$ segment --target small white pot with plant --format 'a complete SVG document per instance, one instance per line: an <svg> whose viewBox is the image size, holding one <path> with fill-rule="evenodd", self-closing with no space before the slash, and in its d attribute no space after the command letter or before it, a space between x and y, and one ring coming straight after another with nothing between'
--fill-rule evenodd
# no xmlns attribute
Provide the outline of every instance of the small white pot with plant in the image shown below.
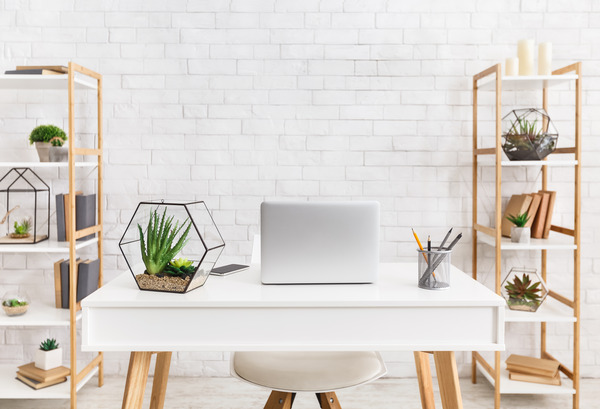
<svg viewBox="0 0 600 409"><path fill-rule="evenodd" d="M531 230L530 227L525 227L530 218L527 212L520 214L516 215L508 215L507 219L515 225L511 227L511 241L515 243L528 244L530 243Z"/></svg>
<svg viewBox="0 0 600 409"><path fill-rule="evenodd" d="M35 144L36 149L40 160L40 162L62 161L66 161L66 159L63 160L65 148L68 154L68 148L62 146L67 139L65 132L59 127L52 125L41 125L33 129L29 137L30 144ZM56 158L56 160L52 160L52 158Z"/></svg>
<svg viewBox="0 0 600 409"><path fill-rule="evenodd" d="M48 338L40 344L39 350L36 350L35 357L35 367L44 370L48 370L62 366L62 348L59 348L58 342L54 338L52 339Z"/></svg>

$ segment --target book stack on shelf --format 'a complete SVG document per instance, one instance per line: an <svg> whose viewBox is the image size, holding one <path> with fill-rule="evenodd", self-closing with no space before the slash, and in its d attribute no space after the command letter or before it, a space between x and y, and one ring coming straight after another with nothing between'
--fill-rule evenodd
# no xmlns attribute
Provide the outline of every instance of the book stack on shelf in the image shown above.
<svg viewBox="0 0 600 409"><path fill-rule="evenodd" d="M15 70L9 70L5 71L5 74L14 75L59 75L68 73L68 67L64 66L17 66Z"/></svg>
<svg viewBox="0 0 600 409"><path fill-rule="evenodd" d="M512 195L507 205L503 216L501 229L503 237L511 237L511 228L514 224L507 218L511 215L517 216L526 212L529 218L527 223L524 227L531 227L531 238L548 239L551 228L552 217L556 195L555 191L540 191L536 193Z"/></svg>
<svg viewBox="0 0 600 409"><path fill-rule="evenodd" d="M81 230L85 228L94 226L96 223L96 194L83 195L81 191L76 191L76 230ZM70 222L71 218L70 213L69 198L70 194L57 194L56 199L57 231L57 241L70 241ZM95 237L94 233L78 239L78 241L87 240Z"/></svg>
<svg viewBox="0 0 600 409"><path fill-rule="evenodd" d="M48 370L44 370L36 367L33 361L25 365L19 367L16 375L17 379L34 389L37 390L65 382L67 381L67 376L70 376L70 372L69 368L62 366Z"/></svg>
<svg viewBox="0 0 600 409"><path fill-rule="evenodd" d="M561 385L561 379L559 373L560 362L556 361L512 354L506 361L507 370L509 371L509 380L554 385Z"/></svg>
<svg viewBox="0 0 600 409"><path fill-rule="evenodd" d="M82 310L80 301L98 289L100 268L99 259L82 261L78 258L76 261L77 271L76 311ZM69 273L70 269L69 265L70 261L62 259L54 263L55 299L55 304L56 308L60 308L69 309L70 304L69 301Z"/></svg>

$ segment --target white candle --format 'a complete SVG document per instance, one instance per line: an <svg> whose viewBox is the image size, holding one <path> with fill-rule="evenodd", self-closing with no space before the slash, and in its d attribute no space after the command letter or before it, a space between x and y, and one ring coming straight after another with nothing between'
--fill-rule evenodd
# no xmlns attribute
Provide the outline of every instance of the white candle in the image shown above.
<svg viewBox="0 0 600 409"><path fill-rule="evenodd" d="M514 57L512 58L507 58L505 64L505 75L508 76L517 76L519 72L519 58Z"/></svg>
<svg viewBox="0 0 600 409"><path fill-rule="evenodd" d="M525 39L518 42L518 49L519 71L519 75L529 76L530 75L534 75L534 39Z"/></svg>
<svg viewBox="0 0 600 409"><path fill-rule="evenodd" d="M552 55L552 43L548 42L539 44L538 52L538 75L551 75L552 71L551 69Z"/></svg>

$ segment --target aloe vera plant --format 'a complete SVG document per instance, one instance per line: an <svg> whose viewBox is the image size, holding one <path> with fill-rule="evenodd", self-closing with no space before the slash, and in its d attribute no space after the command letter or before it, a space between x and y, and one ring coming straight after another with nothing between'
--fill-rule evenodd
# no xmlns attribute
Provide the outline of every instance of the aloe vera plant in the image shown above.
<svg viewBox="0 0 600 409"><path fill-rule="evenodd" d="M147 273L153 275L161 273L169 263L181 250L187 244L187 237L191 227L191 221L188 219L180 225L178 220L173 226L174 216L166 217L166 207L161 217L158 214L158 210L153 210L150 216L146 232L147 236L145 238L142 227L138 224L139 233L142 258L145 265ZM175 240L179 234L179 240Z"/></svg>
<svg viewBox="0 0 600 409"><path fill-rule="evenodd" d="M517 227L525 227L530 218L528 214L528 212L524 212L524 213L516 215L512 215L512 214L507 216L507 219Z"/></svg>

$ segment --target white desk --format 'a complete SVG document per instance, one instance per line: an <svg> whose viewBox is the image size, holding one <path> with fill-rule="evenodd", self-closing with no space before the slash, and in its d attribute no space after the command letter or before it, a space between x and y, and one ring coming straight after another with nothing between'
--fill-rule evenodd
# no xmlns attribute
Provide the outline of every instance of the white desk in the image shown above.
<svg viewBox="0 0 600 409"><path fill-rule="evenodd" d="M204 286L187 294L174 294L139 291L129 271L123 274L83 300L82 349L86 351L139 351L132 354L123 407L133 408L142 404L138 392L131 392L145 382L144 369L148 365L152 351L242 351L265 351L278 350L301 351L354 350L403 351L441 351L504 350L504 300L454 267L452 272L451 288L445 291L430 291L417 288L417 264L381 264L379 282L374 284L330 285L260 285L260 266L253 266L247 271L224 277L210 277ZM167 367L160 371L166 388L170 352L162 357L160 365ZM430 377L429 368L418 367L424 363L422 355L416 362L420 380ZM453 353L450 358L456 378ZM160 402L151 407L158 408L162 406Z"/></svg>

